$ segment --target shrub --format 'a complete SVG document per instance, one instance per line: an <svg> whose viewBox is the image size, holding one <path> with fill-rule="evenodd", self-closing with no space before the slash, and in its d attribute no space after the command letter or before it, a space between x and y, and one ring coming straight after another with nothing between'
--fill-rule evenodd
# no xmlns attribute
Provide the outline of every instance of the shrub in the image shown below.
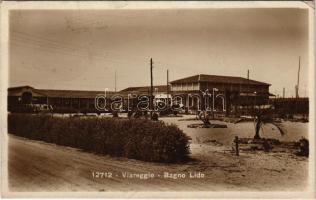
<svg viewBox="0 0 316 200"><path fill-rule="evenodd" d="M157 113L153 113L152 116L152 120L157 121L158 121L158 114Z"/></svg>
<svg viewBox="0 0 316 200"><path fill-rule="evenodd" d="M188 159L189 149L188 142L189 138L175 125L167 125L163 122L159 121L154 121L143 119L129 119L107 118L66 118L54 117L46 115L16 114L10 114L8 117L8 131L13 134L31 139L44 141L61 145L73 147L96 153L117 156L122 156L146 161L157 162L180 162Z"/></svg>

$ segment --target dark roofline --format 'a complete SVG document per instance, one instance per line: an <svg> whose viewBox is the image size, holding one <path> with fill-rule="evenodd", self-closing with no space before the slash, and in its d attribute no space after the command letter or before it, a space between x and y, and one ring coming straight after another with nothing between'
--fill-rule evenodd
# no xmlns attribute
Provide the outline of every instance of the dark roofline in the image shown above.
<svg viewBox="0 0 316 200"><path fill-rule="evenodd" d="M170 83L174 83L179 81L183 81L183 80L191 78L198 77L198 80L195 82L199 82L199 77L201 74L197 75L196 75L183 78L174 80L175 81L170 81Z"/></svg>
<svg viewBox="0 0 316 200"><path fill-rule="evenodd" d="M206 80L200 80L201 78L201 76L210 76L224 78L235 78L240 79L247 80L249 79L241 77L233 76L229 76L215 75L203 74L199 74L197 75L191 76L175 80L170 82L171 84L176 83L182 83L186 81L187 80L191 79L195 79L197 80L187 81L190 82L197 82L195 83L202 82L209 82ZM251 79L248 80L252 82L253 83L248 83L251 85L267 85L271 86L271 84L254 80ZM215 82L213 83L223 83L221 82L213 81ZM231 83L234 84L236 83Z"/></svg>
<svg viewBox="0 0 316 200"><path fill-rule="evenodd" d="M23 86L9 87L8 90L12 90L16 89L27 88L36 89L34 87L27 85L25 85Z"/></svg>
<svg viewBox="0 0 316 200"><path fill-rule="evenodd" d="M150 86L139 86L135 87L128 87L124 89L119 91L119 92L132 91L132 89L137 90L137 89L146 88L150 89ZM167 85L154 85L153 88L158 87L167 87ZM170 89L170 86L169 87Z"/></svg>
<svg viewBox="0 0 316 200"><path fill-rule="evenodd" d="M38 91L47 92L45 91L52 92L97 92L104 93L105 91L101 91L89 90L66 90L50 89L37 89L33 88L34 90ZM111 91L107 91L108 92L113 92Z"/></svg>
<svg viewBox="0 0 316 200"><path fill-rule="evenodd" d="M26 88L30 88L35 90L36 91L51 91L58 92L56 91L69 92L100 92L104 93L104 89L103 91L91 90L71 90L65 89L67 90L55 89L41 89L35 88L31 86L27 85L24 86L10 87L9 86L8 90L17 89ZM109 92L114 92L112 91L106 91Z"/></svg>
<svg viewBox="0 0 316 200"><path fill-rule="evenodd" d="M104 94L105 91L101 91L83 90L66 90L48 89L37 89L33 87L29 86L18 86L20 87L16 87L8 88L8 90L9 92L18 89L29 88L34 92L44 96L51 97L56 97L58 96L68 98L89 98L94 96L97 94ZM107 91L109 94L114 92L112 91ZM8 95L10 95L9 93Z"/></svg>

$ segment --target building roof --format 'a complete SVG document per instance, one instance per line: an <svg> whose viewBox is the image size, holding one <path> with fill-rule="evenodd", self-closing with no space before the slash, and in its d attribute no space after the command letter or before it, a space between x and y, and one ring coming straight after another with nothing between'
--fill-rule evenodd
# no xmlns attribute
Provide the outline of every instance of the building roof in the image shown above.
<svg viewBox="0 0 316 200"><path fill-rule="evenodd" d="M221 83L240 84L260 85L270 85L270 84L253 80L240 77L226 76L210 75L202 74L198 74L200 75L196 75L180 79L173 81L169 82L172 84L177 83L187 83L204 82Z"/></svg>
<svg viewBox="0 0 316 200"><path fill-rule="evenodd" d="M26 86L22 86L12 87L8 88L8 91L18 90L25 89L34 89L34 88L28 85L24 85Z"/></svg>
<svg viewBox="0 0 316 200"><path fill-rule="evenodd" d="M98 95L103 94L104 96L105 92L106 91L88 91L70 90L52 90L40 89L35 90L42 94L49 97L57 97L74 98L94 98Z"/></svg>
<svg viewBox="0 0 316 200"><path fill-rule="evenodd" d="M14 87L8 88L8 95L11 96L21 96L23 92L27 91L31 91L34 97L35 96L55 97L74 98L95 98L97 95L101 94L105 94L105 91L92 91L72 90L56 90L40 89L36 89L30 86L21 86L19 87ZM114 93L110 91L109 91L108 93Z"/></svg>
<svg viewBox="0 0 316 200"><path fill-rule="evenodd" d="M144 86L140 87L129 87L120 91L121 92L139 92L146 93L150 92L150 86ZM155 92L156 88L158 89L158 92L167 92L167 86L165 85L155 85L153 86L154 90L153 92ZM169 88L170 90L170 85Z"/></svg>
<svg viewBox="0 0 316 200"><path fill-rule="evenodd" d="M37 89L33 87L29 86L20 86L18 87L14 87L8 88L8 96L21 96L25 92L31 92L34 97L53 97L74 98L94 98L98 95L104 95L106 91L93 91L71 90L61 90L41 89ZM107 96L119 95L122 96L127 97L129 93L138 94L147 94L150 90L150 86L144 86L142 87L130 87L125 89L118 92L111 91L107 91ZM166 92L167 90L167 86L165 85L157 85L159 86L154 86L154 91L155 93L155 88L157 88L159 93L160 92Z"/></svg>

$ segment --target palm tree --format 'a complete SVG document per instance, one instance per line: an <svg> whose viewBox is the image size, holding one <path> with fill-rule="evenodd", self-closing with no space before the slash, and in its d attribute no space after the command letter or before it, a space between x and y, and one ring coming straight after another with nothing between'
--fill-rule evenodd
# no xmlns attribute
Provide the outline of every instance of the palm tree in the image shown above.
<svg viewBox="0 0 316 200"><path fill-rule="evenodd" d="M285 135L285 131L280 123L275 120L272 115L272 113L273 113L271 109L255 109L252 111L252 115L254 118L255 128L255 132L254 139L261 139L259 132L260 132L260 128L261 130L265 124L270 124L276 127L279 131L281 135ZM241 119L234 123L236 124L237 123L245 122L248 120L244 119Z"/></svg>
<svg viewBox="0 0 316 200"><path fill-rule="evenodd" d="M197 117L197 119L201 120L205 126L211 125L210 120L209 122L210 118L209 115L206 111L202 111L198 113L196 117Z"/></svg>

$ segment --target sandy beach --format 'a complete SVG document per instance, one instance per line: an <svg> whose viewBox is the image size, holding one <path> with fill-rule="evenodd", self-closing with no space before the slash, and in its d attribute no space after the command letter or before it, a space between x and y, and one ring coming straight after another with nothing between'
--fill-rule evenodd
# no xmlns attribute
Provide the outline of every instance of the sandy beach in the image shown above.
<svg viewBox="0 0 316 200"><path fill-rule="evenodd" d="M308 173L308 158L280 152L269 153L261 152L241 152L239 157L230 152L232 139L237 134L244 137L253 135L253 127L251 123L241 124L236 125L227 123L228 129L193 129L185 127L189 123L199 123L199 121L179 121L180 117L160 118L168 123L176 123L188 135L192 138L190 146L192 160L186 163L170 164L153 163L124 158L118 158L94 154L76 149L27 139L15 136L9 134L9 185L11 191L172 191L242 191L301 191L306 188ZM285 126L299 127L291 130L282 139L286 141L292 141L307 135L308 124L285 122ZM276 138L281 137L276 133L271 133L271 127L267 126L264 131L264 135L272 134ZM140 174L154 174L152 178L139 178ZM207 142L214 139L219 142ZM131 173L132 178L125 177ZM192 116L185 116L184 118L192 118ZM103 172L103 177L99 176Z"/></svg>

